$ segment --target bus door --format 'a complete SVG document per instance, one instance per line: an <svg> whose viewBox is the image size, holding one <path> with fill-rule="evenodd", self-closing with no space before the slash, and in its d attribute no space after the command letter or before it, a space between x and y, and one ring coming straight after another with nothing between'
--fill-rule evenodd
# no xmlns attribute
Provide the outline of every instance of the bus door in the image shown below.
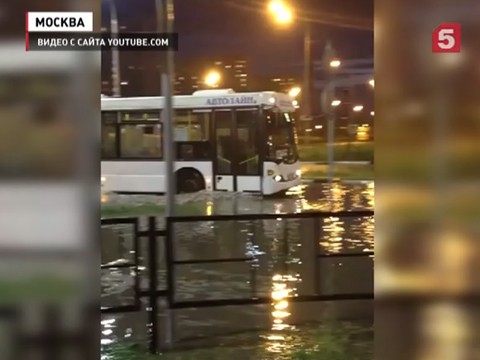
<svg viewBox="0 0 480 360"><path fill-rule="evenodd" d="M214 186L214 190L249 192L261 192L261 166L259 155L258 109L238 109L234 111L229 110L216 110L214 114L215 132Z"/></svg>

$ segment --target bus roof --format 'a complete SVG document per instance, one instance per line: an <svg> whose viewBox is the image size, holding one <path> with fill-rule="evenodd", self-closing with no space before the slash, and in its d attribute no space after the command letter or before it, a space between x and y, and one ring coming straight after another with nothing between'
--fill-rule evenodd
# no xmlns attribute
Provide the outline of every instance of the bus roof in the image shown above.
<svg viewBox="0 0 480 360"><path fill-rule="evenodd" d="M295 108L291 97L287 94L267 91L259 92L236 93L227 88L227 91L223 90L204 90L195 92L193 95L180 95L174 96L173 103L175 109L199 109L249 107L261 106L262 105L269 107L277 107L286 112L293 112ZM163 109L165 104L164 97L159 96L157 97L151 97L101 98L101 107L102 111L153 110Z"/></svg>

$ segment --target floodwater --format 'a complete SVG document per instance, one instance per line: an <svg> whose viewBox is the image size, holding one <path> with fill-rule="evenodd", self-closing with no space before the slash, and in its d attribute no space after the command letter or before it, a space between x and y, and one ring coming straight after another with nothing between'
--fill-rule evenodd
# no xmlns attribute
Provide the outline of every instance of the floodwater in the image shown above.
<svg viewBox="0 0 480 360"><path fill-rule="evenodd" d="M214 307L176 310L173 314L174 336L177 348L220 346L233 346L238 349L229 358L290 359L293 352L311 342L315 332L316 324L331 320L346 321L368 329L373 319L373 303L369 301L349 301L297 303L289 298L301 295L355 293L373 292L373 261L372 257L324 258L316 260L315 253L325 254L373 251L373 218L347 218L328 217L315 223L313 219L288 219L237 221L182 222L174 224L174 237L176 260L182 261L252 257L253 261L200 264L184 264L176 266L175 287L175 302L271 297L272 301L269 305ZM361 210L373 208L373 183L333 184L311 183L292 189L284 198L263 198L246 194L208 193L181 195L177 200L186 210L198 214L228 214L297 213L315 210L322 211ZM102 321L103 345L126 340L147 342L148 307L142 300L142 311L128 314L104 315ZM114 306L132 304L134 279L132 270L117 268L102 271L102 306ZM102 228L102 263L122 262L133 259L132 229L130 225L116 225ZM147 239L140 238L140 288L148 289L148 262ZM108 201L124 206L163 202L159 197L111 196ZM161 237L158 242L159 289L166 288L165 251ZM169 330L166 311L162 311L160 322L160 341L165 342ZM366 358L371 346L364 349Z"/></svg>

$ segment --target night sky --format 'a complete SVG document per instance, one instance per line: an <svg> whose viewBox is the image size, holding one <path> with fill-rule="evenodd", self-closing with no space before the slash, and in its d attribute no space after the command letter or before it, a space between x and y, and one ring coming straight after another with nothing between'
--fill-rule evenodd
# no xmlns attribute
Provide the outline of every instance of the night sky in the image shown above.
<svg viewBox="0 0 480 360"><path fill-rule="evenodd" d="M246 58L249 62L250 71L265 75L282 73L294 75L302 73L303 45L303 27L301 22L295 22L286 28L282 28L270 21L265 10L267 0L175 0L176 31L179 35L179 50L176 56L179 61L200 58L223 58L232 56ZM313 51L314 59L319 60L326 40L330 39L340 58L373 58L373 32L345 29L317 24L312 26ZM308 14L312 14L324 11L351 17L373 18L373 0L297 0L290 3ZM125 25L130 31L152 31L155 27L155 0L116 0L120 25ZM232 1L260 9L256 11L239 10L236 6L229 5ZM108 23L108 8L103 7L105 27Z"/></svg>

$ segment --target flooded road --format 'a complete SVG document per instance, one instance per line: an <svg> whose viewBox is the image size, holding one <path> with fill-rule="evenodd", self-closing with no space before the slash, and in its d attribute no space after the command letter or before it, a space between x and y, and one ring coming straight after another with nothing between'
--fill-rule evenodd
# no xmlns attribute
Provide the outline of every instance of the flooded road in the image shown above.
<svg viewBox="0 0 480 360"><path fill-rule="evenodd" d="M369 301L350 301L311 303L292 303L288 298L313 293L327 294L373 292L373 260L368 257L315 259L315 245L324 254L373 251L373 218L353 218L343 219L330 217L314 223L314 219L287 219L236 221L218 221L178 223L174 225L175 253L180 261L252 257L254 261L205 264L186 264L177 267L175 281L177 302L197 300L237 299L267 296L273 298L270 305L241 306L175 310L175 339L181 344L219 345L233 340L227 335L240 334L232 337L238 342L242 338L243 349L261 349L265 354L260 358L288 359L294 349L311 340L306 324L342 319L368 326L373 317L373 304ZM312 183L291 190L284 198L265 198L245 194L211 193L181 195L177 200L183 215L298 213L312 211L332 211L373 209L373 183L347 184L334 184L331 189L328 184ZM134 339L145 343L148 308L144 306L142 311L135 313L103 316L102 326L103 334L102 344ZM102 271L102 306L114 306L132 304L134 278L131 270L118 268ZM102 264L132 259L133 242L131 225L114 225L102 229ZM109 203L121 206L142 206L163 201L162 197L120 196L116 195L109 198ZM140 287L145 290L148 285L148 265L147 239L140 239ZM165 247L159 246L159 268L160 290L166 287Z"/></svg>

